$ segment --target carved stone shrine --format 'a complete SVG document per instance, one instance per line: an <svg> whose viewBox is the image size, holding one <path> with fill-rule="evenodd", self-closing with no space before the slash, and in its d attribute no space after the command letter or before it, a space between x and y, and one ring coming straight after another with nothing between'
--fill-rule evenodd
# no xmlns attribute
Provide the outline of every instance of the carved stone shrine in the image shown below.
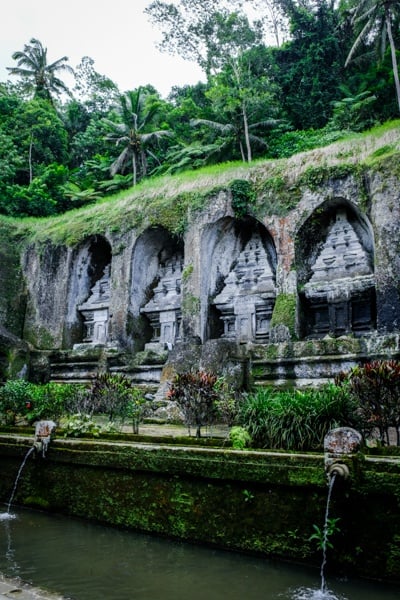
<svg viewBox="0 0 400 600"><path fill-rule="evenodd" d="M245 246L224 282L224 286L220 293L215 297L213 303L220 313L223 324L223 333L222 337L235 339L242 343L249 341L264 343L269 339L269 327L276 296L274 277L267 255L260 236L254 235Z"/></svg>
<svg viewBox="0 0 400 600"><path fill-rule="evenodd" d="M329 334L337 336L352 333L365 333L373 328L375 280L369 255L363 247L353 227L349 222L345 210L337 211L335 223L330 228L325 242L314 264L311 268L313 274L304 287L305 295L309 302L309 308L311 312L311 334L316 336Z"/></svg>
<svg viewBox="0 0 400 600"><path fill-rule="evenodd" d="M148 317L153 332L151 341L144 346L147 349L158 351L168 348L170 350L180 336L181 310L181 284L183 264L183 257L180 255L175 255L159 266L158 276L159 280L153 291L154 294L150 301L141 309L141 313Z"/></svg>
<svg viewBox="0 0 400 600"><path fill-rule="evenodd" d="M91 289L91 293L87 300L78 306L78 310L84 318L84 331L83 342L98 345L106 344L107 339L109 316L110 290L110 265L105 268L102 276Z"/></svg>

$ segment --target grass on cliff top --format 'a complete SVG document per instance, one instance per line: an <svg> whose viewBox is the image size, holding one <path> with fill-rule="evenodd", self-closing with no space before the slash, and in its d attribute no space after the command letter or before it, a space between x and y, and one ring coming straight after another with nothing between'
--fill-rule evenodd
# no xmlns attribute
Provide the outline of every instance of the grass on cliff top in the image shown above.
<svg viewBox="0 0 400 600"><path fill-rule="evenodd" d="M333 167L339 165L376 164L389 157L400 152L400 120L392 121L360 134L350 134L342 140L329 145L295 155L287 159L271 160L259 159L249 164L240 162L219 164L173 175L166 175L141 181L136 187L102 199L94 204L53 217L37 219L3 219L9 223L13 222L15 230L32 241L42 242L46 240L73 245L92 235L111 231L123 233L133 228L143 228L156 224L162 225L177 234L184 232L188 209L194 210L202 208L212 194L227 188L234 179L242 179L254 182L271 179L278 175L286 180L289 185L293 185L307 169Z"/></svg>

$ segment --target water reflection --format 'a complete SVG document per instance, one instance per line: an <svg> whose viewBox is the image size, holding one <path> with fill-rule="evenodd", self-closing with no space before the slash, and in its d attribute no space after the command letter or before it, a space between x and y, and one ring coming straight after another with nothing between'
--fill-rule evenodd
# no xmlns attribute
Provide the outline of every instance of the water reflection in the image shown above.
<svg viewBox="0 0 400 600"><path fill-rule="evenodd" d="M193 600L244 600L355 600L398 600L400 590L364 582L329 581L325 596L320 596L318 570L306 569L253 557L185 544L100 526L81 521L29 510L13 510L14 519L0 520L0 572L9 577L19 576L22 580L75 600L179 600L189 597Z"/></svg>

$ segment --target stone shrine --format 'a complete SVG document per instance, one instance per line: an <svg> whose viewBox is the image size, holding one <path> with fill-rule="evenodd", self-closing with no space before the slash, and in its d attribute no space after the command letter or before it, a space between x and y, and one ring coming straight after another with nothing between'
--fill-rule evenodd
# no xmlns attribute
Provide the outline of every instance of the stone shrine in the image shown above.
<svg viewBox="0 0 400 600"><path fill-rule="evenodd" d="M109 316L110 290L110 265L105 268L102 276L91 289L91 293L88 299L77 307L84 320L84 331L83 342L87 344L100 345L106 344L107 340Z"/></svg>
<svg viewBox="0 0 400 600"><path fill-rule="evenodd" d="M305 295L308 300L311 313L311 335L324 335L328 333L336 336L351 333L367 332L374 327L374 300L375 280L371 265L370 257L362 245L344 210L339 210L336 214L336 221L331 227L321 251L311 269L313 273L309 281L304 287Z"/></svg>
<svg viewBox="0 0 400 600"><path fill-rule="evenodd" d="M181 311L181 284L183 264L183 257L180 255L175 255L160 265L158 273L159 281L153 291L154 294L151 300L142 308L140 312L148 317L153 333L151 340L144 346L148 350L161 351L166 348L171 349L180 335Z"/></svg>
<svg viewBox="0 0 400 600"><path fill-rule="evenodd" d="M264 343L268 341L269 335L269 327L276 295L274 277L265 248L259 235L253 235L239 256L225 280L223 290L214 298L213 303L220 313L223 324L223 332L222 337L236 339L242 343L249 341Z"/></svg>

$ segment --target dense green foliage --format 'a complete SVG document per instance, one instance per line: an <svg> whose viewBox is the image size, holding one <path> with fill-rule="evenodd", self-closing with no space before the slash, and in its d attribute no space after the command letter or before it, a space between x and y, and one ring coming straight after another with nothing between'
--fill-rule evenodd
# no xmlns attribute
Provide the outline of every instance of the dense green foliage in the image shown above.
<svg viewBox="0 0 400 600"><path fill-rule="evenodd" d="M352 131L360 131L398 116L396 96L396 51L400 43L398 2L381 3L377 0L348 0L344 2L280 0L258 5L259 20L252 22L242 10L240 2L220 2L181 0L174 5L156 0L145 10L162 32L162 48L197 62L206 73L206 83L172 89L168 99L163 99L151 85L121 93L115 83L95 70L92 58L84 57L75 70L75 86L69 91L61 79L64 71L72 71L65 56L51 64L47 63L47 50L38 39L33 39L11 57L17 64L8 68L13 81L0 83L0 213L15 216L47 216L92 203L103 197L127 188L144 178L236 160L249 162L256 158L280 158L329 143ZM265 42L264 23L274 35L276 47ZM380 54L375 53L379 32L388 45L380 44Z"/></svg>
<svg viewBox="0 0 400 600"><path fill-rule="evenodd" d="M241 406L240 415L240 422L250 434L253 447L289 450L321 450L323 446L323 440L328 431L338 426L357 426L357 400L348 394L346 389L332 384L328 384L319 389L281 391L275 388L262 388L247 396Z"/></svg>
<svg viewBox="0 0 400 600"><path fill-rule="evenodd" d="M92 419L97 415L106 415L108 423L102 426L121 427L127 419L132 425L133 433L138 433L140 423L144 414L146 406L146 400L142 390L134 387L130 379L123 375L118 374L100 373L95 377L90 386L74 384L59 384L50 382L45 384L35 384L22 379L8 380L0 389L0 423L13 426L17 421L31 423L43 419L51 419L58 423L62 421L68 435L77 436L79 432L84 433L100 431L100 426Z"/></svg>
<svg viewBox="0 0 400 600"><path fill-rule="evenodd" d="M74 412L83 408L82 399L86 397L87 393L83 386L76 385L72 386L67 384L64 385L52 383L48 383L43 385L38 384L34 384L23 379L9 379L0 389L0 422L8 424L15 424L17 417L31 423L41 419L49 419L58 420L64 414L69 411Z"/></svg>

